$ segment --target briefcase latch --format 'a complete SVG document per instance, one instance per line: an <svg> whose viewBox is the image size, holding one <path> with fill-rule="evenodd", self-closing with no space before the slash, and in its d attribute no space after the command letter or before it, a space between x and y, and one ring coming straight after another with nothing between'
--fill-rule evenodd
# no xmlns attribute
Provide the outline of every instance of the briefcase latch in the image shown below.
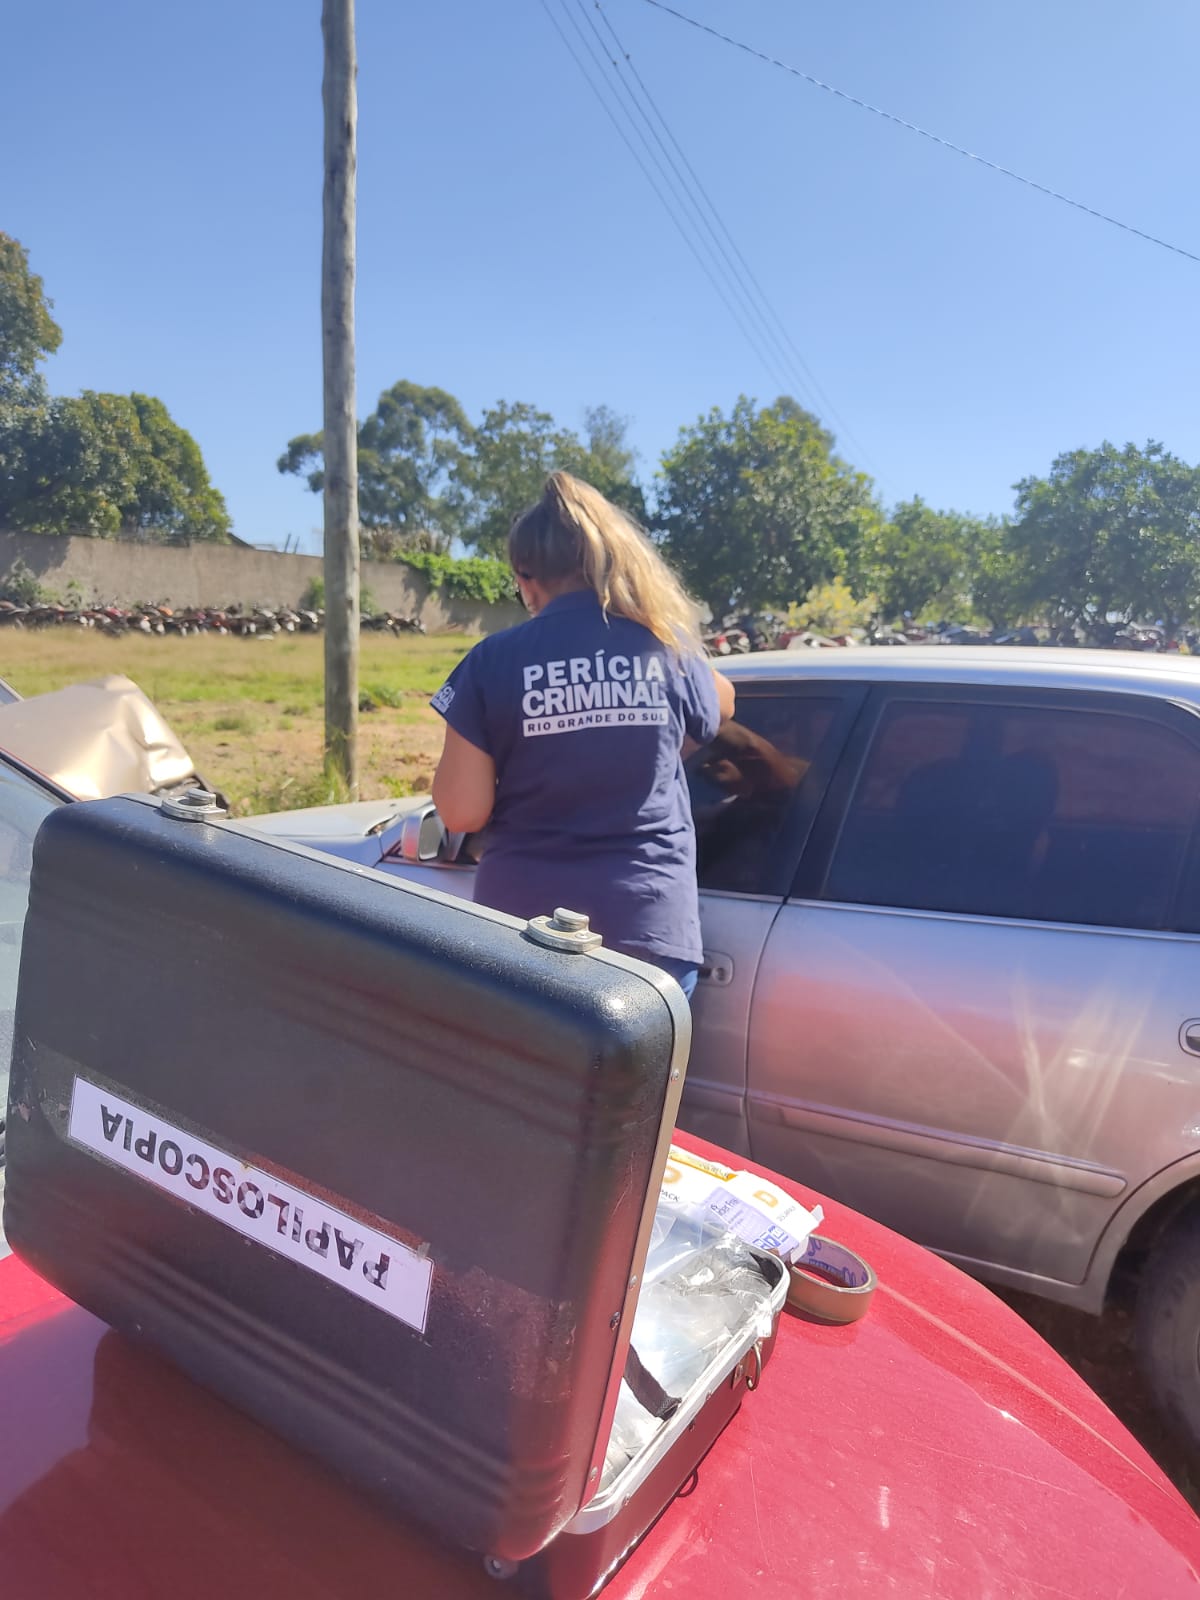
<svg viewBox="0 0 1200 1600"><path fill-rule="evenodd" d="M602 937L590 929L588 915L559 907L551 917L543 916L532 919L526 925L525 934L531 940L553 950L574 953L586 953L602 945Z"/></svg>
<svg viewBox="0 0 1200 1600"><path fill-rule="evenodd" d="M163 814L176 819L210 821L225 819L228 813L215 794L200 787L193 787L177 798L163 798L159 804Z"/></svg>

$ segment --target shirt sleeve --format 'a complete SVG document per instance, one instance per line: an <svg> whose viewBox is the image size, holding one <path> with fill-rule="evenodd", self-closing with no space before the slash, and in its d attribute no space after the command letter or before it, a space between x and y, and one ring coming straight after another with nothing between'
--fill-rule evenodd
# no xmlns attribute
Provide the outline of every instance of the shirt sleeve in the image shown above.
<svg viewBox="0 0 1200 1600"><path fill-rule="evenodd" d="M688 654L681 664L681 684L685 733L700 746L709 743L716 735L720 722L720 711L714 672L707 657L700 654Z"/></svg>
<svg viewBox="0 0 1200 1600"><path fill-rule="evenodd" d="M486 754L493 755L487 725L487 717L483 691L485 675L481 658L482 645L476 645L455 667L446 681L431 699L431 706L455 732Z"/></svg>

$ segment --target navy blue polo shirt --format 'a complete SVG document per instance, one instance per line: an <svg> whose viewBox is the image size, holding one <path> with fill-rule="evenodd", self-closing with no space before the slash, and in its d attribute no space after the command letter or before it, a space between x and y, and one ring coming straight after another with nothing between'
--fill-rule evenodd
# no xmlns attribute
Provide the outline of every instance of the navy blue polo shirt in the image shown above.
<svg viewBox="0 0 1200 1600"><path fill-rule="evenodd" d="M695 840L681 750L685 736L705 744L717 733L719 710L713 670L703 654L674 654L643 625L604 612L594 592L560 595L529 621L482 640L458 665L431 703L457 733L493 758L497 775L496 803L475 888L476 901L527 919L564 907L586 913L607 944L633 954L696 962L702 955L695 869Z"/></svg>

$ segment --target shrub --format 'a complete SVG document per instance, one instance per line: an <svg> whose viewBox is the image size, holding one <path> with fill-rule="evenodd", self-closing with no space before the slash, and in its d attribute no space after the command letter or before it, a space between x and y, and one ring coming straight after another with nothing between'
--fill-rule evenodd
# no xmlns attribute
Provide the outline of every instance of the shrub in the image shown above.
<svg viewBox="0 0 1200 1600"><path fill-rule="evenodd" d="M407 552L400 559L406 564L425 575L432 588L453 597L493 604L513 599L513 579L508 563L489 557L474 557L455 559L447 555L428 552Z"/></svg>
<svg viewBox="0 0 1200 1600"><path fill-rule="evenodd" d="M0 580L0 599L7 600L15 604L29 606L52 603L55 597L52 592L44 587L22 559L16 558L8 572Z"/></svg>

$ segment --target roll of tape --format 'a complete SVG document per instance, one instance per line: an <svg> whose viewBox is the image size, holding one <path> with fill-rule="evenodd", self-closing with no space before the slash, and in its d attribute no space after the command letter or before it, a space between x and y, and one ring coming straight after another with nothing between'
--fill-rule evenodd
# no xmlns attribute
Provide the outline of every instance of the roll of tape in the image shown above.
<svg viewBox="0 0 1200 1600"><path fill-rule="evenodd" d="M788 1304L811 1315L835 1324L849 1324L861 1319L869 1309L877 1284L876 1276L870 1265L854 1251L823 1236L814 1234L809 1237L804 1254L791 1265Z"/></svg>

